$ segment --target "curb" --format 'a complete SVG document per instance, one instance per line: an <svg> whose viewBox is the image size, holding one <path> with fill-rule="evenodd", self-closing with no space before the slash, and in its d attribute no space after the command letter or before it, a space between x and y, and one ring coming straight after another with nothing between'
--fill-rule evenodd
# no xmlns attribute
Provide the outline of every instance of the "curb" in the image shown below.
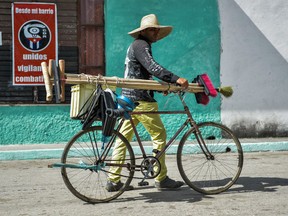
<svg viewBox="0 0 288 216"><path fill-rule="evenodd" d="M26 160L47 159L60 159L64 148L44 148L48 145L43 145L45 147L40 148L32 148L30 147L34 145L29 145L30 149L14 150L3 150L2 152L0 147L0 161L15 160ZM282 141L280 142L259 142L243 143L241 144L244 152L252 152L275 151L288 151L288 141ZM173 145L168 149L167 154L176 154L177 152L178 145ZM133 146L133 148L135 155L141 154L140 148L137 146ZM145 152L152 152L152 146L144 146ZM34 146L39 147L40 145Z"/></svg>

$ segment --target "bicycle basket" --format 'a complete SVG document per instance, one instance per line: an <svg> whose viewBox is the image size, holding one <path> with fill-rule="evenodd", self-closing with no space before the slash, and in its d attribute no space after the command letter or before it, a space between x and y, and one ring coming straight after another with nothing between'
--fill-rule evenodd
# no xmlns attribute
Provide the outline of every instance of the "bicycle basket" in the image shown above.
<svg viewBox="0 0 288 216"><path fill-rule="evenodd" d="M96 86L91 84L80 84L72 86L71 87L71 99L70 114L70 118L72 119L79 120L83 120L83 118L87 112L88 109L92 102L93 96L96 92Z"/></svg>

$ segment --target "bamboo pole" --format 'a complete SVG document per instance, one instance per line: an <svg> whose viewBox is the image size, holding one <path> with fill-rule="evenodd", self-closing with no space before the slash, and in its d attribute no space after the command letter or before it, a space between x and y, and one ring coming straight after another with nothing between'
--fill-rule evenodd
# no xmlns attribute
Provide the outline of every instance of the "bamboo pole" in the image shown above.
<svg viewBox="0 0 288 216"><path fill-rule="evenodd" d="M49 59L48 68L48 73L50 78L53 79L54 77L52 66L53 59Z"/></svg>
<svg viewBox="0 0 288 216"><path fill-rule="evenodd" d="M60 78L61 80L65 79L65 61L63 60L59 60L59 64ZM61 82L61 91L60 98L61 102L65 102L65 82Z"/></svg>
<svg viewBox="0 0 288 216"><path fill-rule="evenodd" d="M51 83L49 74L47 64L46 62L42 62L41 64L44 80L45 87L46 93L46 101L52 101L53 97L52 88L52 83Z"/></svg>

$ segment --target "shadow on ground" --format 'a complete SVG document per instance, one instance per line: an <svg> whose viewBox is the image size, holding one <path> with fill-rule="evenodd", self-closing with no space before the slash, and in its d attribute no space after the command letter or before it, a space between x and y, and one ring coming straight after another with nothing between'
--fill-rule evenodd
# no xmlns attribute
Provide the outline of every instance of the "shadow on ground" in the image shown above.
<svg viewBox="0 0 288 216"><path fill-rule="evenodd" d="M153 186L146 187L142 188L136 188L133 193L135 193L135 190L139 191L139 195L129 198L121 198L121 196L117 199L112 202L125 202L141 200L148 203L167 202L182 202L193 203L198 202L205 198L206 199L212 199L217 198L217 195L208 195L202 194L197 192L185 185L181 189L173 191L157 191L155 188L155 191L148 190L153 188ZM240 177L238 180L228 191L224 192L226 194L233 193L237 192L238 193L263 192L274 192L280 189L278 187L288 186L288 179L284 178L262 177ZM128 191L124 193L130 193Z"/></svg>

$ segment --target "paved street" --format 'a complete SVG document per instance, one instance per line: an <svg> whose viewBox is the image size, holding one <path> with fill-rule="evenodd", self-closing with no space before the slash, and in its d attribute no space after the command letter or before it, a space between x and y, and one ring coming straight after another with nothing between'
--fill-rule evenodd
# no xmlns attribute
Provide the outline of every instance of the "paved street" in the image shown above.
<svg viewBox="0 0 288 216"><path fill-rule="evenodd" d="M243 215L248 216L257 215L261 216L282 215L288 215L288 151L282 152L245 153L244 167L241 175L236 185L226 192L218 195L208 196L201 195L185 186L180 191L158 192L152 185L152 180L150 186L139 188L136 181L131 182L135 186L137 186L135 190L126 192L117 199L109 203L92 205L85 203L72 195L69 190L65 186L60 174L60 169L50 169L46 166L56 160L12 161L0 161L0 189L1 193L0 200L0 215L6 216L55 215L73 215L82 216L95 215L99 216L116 215L134 216L153 215L201 215L215 215L219 216L228 215ZM175 156L168 156L169 177L181 179L178 173Z"/></svg>

